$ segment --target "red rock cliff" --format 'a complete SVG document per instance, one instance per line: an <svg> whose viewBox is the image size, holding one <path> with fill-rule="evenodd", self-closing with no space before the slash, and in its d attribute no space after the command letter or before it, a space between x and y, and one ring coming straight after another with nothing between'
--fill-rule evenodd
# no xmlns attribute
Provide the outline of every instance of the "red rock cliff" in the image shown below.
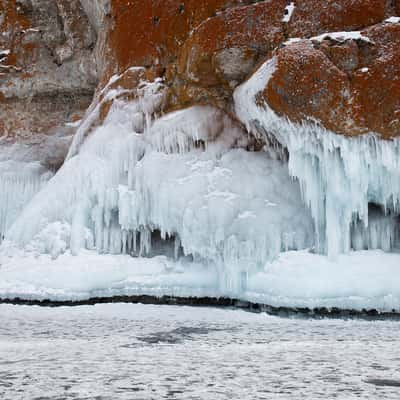
<svg viewBox="0 0 400 400"><path fill-rule="evenodd" d="M3 0L0 5L0 136L27 138L39 134L48 134L81 117L97 88L102 88L113 74L121 73L131 66L143 66L145 79L163 77L168 88L164 112L196 104L212 104L232 114L232 95L234 88L248 78L261 63L271 57L277 57L277 69L261 96L278 113L296 121L312 118L337 133L351 135L375 132L386 138L400 135L400 24L397 18L385 19L400 16L400 1L374 0L292 0L261 0L51 0L29 1ZM338 31L359 31L363 39L330 36L314 39L316 35ZM129 83L129 74L119 83L131 89L136 79ZM291 38L303 39L285 44Z"/></svg>

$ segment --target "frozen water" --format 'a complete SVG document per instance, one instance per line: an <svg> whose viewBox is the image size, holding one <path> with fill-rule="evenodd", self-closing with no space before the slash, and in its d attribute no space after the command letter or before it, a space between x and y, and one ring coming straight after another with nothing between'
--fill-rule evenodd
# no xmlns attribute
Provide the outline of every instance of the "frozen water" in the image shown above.
<svg viewBox="0 0 400 400"><path fill-rule="evenodd" d="M38 163L24 160L23 168L13 165L12 170L25 174L21 187L13 174L0 201L0 208L6 239L1 248L0 297L73 299L120 294L169 294L181 296L229 296L277 305L317 307L400 309L400 295L397 282L399 253L383 253L395 251L400 243L399 221L400 207L400 140L383 141L372 135L350 139L328 132L315 123L294 124L278 116L266 105L258 105L254 98L275 71L275 58L263 65L251 79L234 91L236 114L255 135L260 135L267 144L260 152L250 152L251 140L237 123L215 107L198 106L157 117L163 95L162 81L140 83L137 100L127 102L120 99L123 89L109 89L120 77L112 78L82 122L71 146L66 162L52 179L30 200L39 188L39 183L20 201L29 185L49 175ZM104 101L112 101L110 112L101 126L97 126L100 104ZM311 252L328 253L334 262ZM9 160L0 161L6 172Z"/></svg>
<svg viewBox="0 0 400 400"><path fill-rule="evenodd" d="M0 305L0 397L5 400L48 399L122 399L326 399L398 399L400 375L399 363L400 357L398 323L390 321L370 322L365 321L281 319L265 315L220 309L116 304L86 307L49 309Z"/></svg>

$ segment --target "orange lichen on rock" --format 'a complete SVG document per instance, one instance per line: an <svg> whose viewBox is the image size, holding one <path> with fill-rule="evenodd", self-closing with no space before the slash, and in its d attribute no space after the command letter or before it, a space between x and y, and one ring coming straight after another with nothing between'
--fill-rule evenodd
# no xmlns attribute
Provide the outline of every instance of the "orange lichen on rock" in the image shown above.
<svg viewBox="0 0 400 400"><path fill-rule="evenodd" d="M150 1L136 0L127 1L123 0L112 0L111 7L112 28L109 33L108 45L113 55L114 72L121 72L131 66L147 66L160 65L164 66L175 59L177 52L193 29L204 20L213 15L218 11L227 7L251 2L248 0L154 0Z"/></svg>
<svg viewBox="0 0 400 400"><path fill-rule="evenodd" d="M293 121L311 120L319 122L326 128L340 134L353 135L374 132L386 138L400 135L400 24L383 23L367 29L361 33L370 40L346 40L342 42L329 39L324 40L320 43L306 40L283 47L276 52L277 64L276 70L260 98L265 101L277 112Z"/></svg>
<svg viewBox="0 0 400 400"><path fill-rule="evenodd" d="M314 48L310 41L303 41L282 48L278 53L276 70L265 90L263 96L271 107L280 114L288 116L293 121L298 122L312 118L323 122L328 129L344 131L344 127L338 122L342 120L346 125L349 102L348 96L350 87L346 73L342 71L330 61L323 51Z"/></svg>
<svg viewBox="0 0 400 400"><path fill-rule="evenodd" d="M292 17L288 25L288 32L291 37L311 37L326 32L359 30L382 21L386 18L387 0L326 0L322 1L318 0L295 0L295 8Z"/></svg>
<svg viewBox="0 0 400 400"><path fill-rule="evenodd" d="M353 96L354 98L353 113L356 123L361 126L366 126L369 130L380 133L385 136L400 136L400 23L394 24L386 23L366 29L363 33L374 42L374 46L369 46L360 57L360 68L352 77Z"/></svg>
<svg viewBox="0 0 400 400"><path fill-rule="evenodd" d="M241 81L253 68L260 56L265 56L284 40L283 25L282 20L287 2L283 0L270 1L229 9L207 20L198 27L184 45L179 58L179 73L184 75L187 80L206 86L212 86L220 84L226 84L231 81Z"/></svg>

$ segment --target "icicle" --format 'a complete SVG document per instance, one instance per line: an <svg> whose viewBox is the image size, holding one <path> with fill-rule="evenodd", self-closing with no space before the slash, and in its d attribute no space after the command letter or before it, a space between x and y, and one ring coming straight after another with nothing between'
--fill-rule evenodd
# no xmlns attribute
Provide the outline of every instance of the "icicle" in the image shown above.
<svg viewBox="0 0 400 400"><path fill-rule="evenodd" d="M128 238L128 234L126 230L124 228L122 231L122 254L127 254L127 253L129 250Z"/></svg>
<svg viewBox="0 0 400 400"><path fill-rule="evenodd" d="M135 255L137 252L137 237L138 233L135 229L135 231L133 231L132 238L132 250Z"/></svg>
<svg viewBox="0 0 400 400"><path fill-rule="evenodd" d="M180 236L176 234L174 238L174 259L177 260L178 260L179 256L179 254L181 246L181 242L179 237Z"/></svg>
<svg viewBox="0 0 400 400"><path fill-rule="evenodd" d="M146 227L142 227L140 231L140 243L139 256L142 256L149 255L151 251L151 231Z"/></svg>

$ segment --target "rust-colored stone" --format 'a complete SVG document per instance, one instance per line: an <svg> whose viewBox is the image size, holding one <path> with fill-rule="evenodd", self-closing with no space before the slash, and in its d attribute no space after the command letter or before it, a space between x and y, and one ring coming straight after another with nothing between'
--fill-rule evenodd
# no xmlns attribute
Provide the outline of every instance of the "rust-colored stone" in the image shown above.
<svg viewBox="0 0 400 400"><path fill-rule="evenodd" d="M343 124L338 123L341 119L345 125L348 119L349 98L345 97L349 95L349 84L347 75L331 62L324 52L314 48L310 41L303 41L283 48L278 52L277 61L277 68L264 93L265 98L272 107L281 114L287 115L293 121L299 122L303 120L312 118L323 122L325 127L334 130L344 130Z"/></svg>
<svg viewBox="0 0 400 400"><path fill-rule="evenodd" d="M114 57L113 63L118 70L113 72L120 72L133 65L142 66L165 65L174 60L179 49L183 44L190 32L204 20L215 14L219 10L236 5L248 3L252 0L133 0L128 2L124 0L112 0L112 28L109 34L108 43Z"/></svg>
<svg viewBox="0 0 400 400"><path fill-rule="evenodd" d="M370 42L350 40L340 43L328 40L318 43L306 40L286 46L277 51L277 68L261 97L278 113L298 122L307 119L316 120L328 129L340 134L353 135L374 132L385 138L400 136L400 24L381 23L365 30L361 33L369 38Z"/></svg>
<svg viewBox="0 0 400 400"><path fill-rule="evenodd" d="M400 136L400 24L390 24L386 23L366 29L363 33L367 36L375 43L375 46L369 47L370 51L364 51L361 56L361 66L368 69L367 73L359 70L352 77L351 83L352 85L354 98L352 112L357 125L367 127L369 130L380 133L386 137L395 136Z"/></svg>
<svg viewBox="0 0 400 400"><path fill-rule="evenodd" d="M17 6L16 0L3 0L0 4L0 14L3 18L0 31L0 47L10 50L10 52L5 61L7 65L14 66L17 64L17 54L23 42L23 35L21 32L29 28L30 22L23 13L20 7ZM27 48L25 49L29 51L31 49Z"/></svg>
<svg viewBox="0 0 400 400"><path fill-rule="evenodd" d="M287 4L286 0L275 0L229 9L207 20L198 27L184 45L179 57L179 72L188 80L206 86L212 86L220 84L227 84L232 81L241 82L254 67L260 56L265 56L284 40L282 17Z"/></svg>
<svg viewBox="0 0 400 400"><path fill-rule="evenodd" d="M288 25L288 32L291 37L311 37L326 32L360 30L371 25L379 23L384 19L386 14L387 0L295 0L296 6L291 19Z"/></svg>

